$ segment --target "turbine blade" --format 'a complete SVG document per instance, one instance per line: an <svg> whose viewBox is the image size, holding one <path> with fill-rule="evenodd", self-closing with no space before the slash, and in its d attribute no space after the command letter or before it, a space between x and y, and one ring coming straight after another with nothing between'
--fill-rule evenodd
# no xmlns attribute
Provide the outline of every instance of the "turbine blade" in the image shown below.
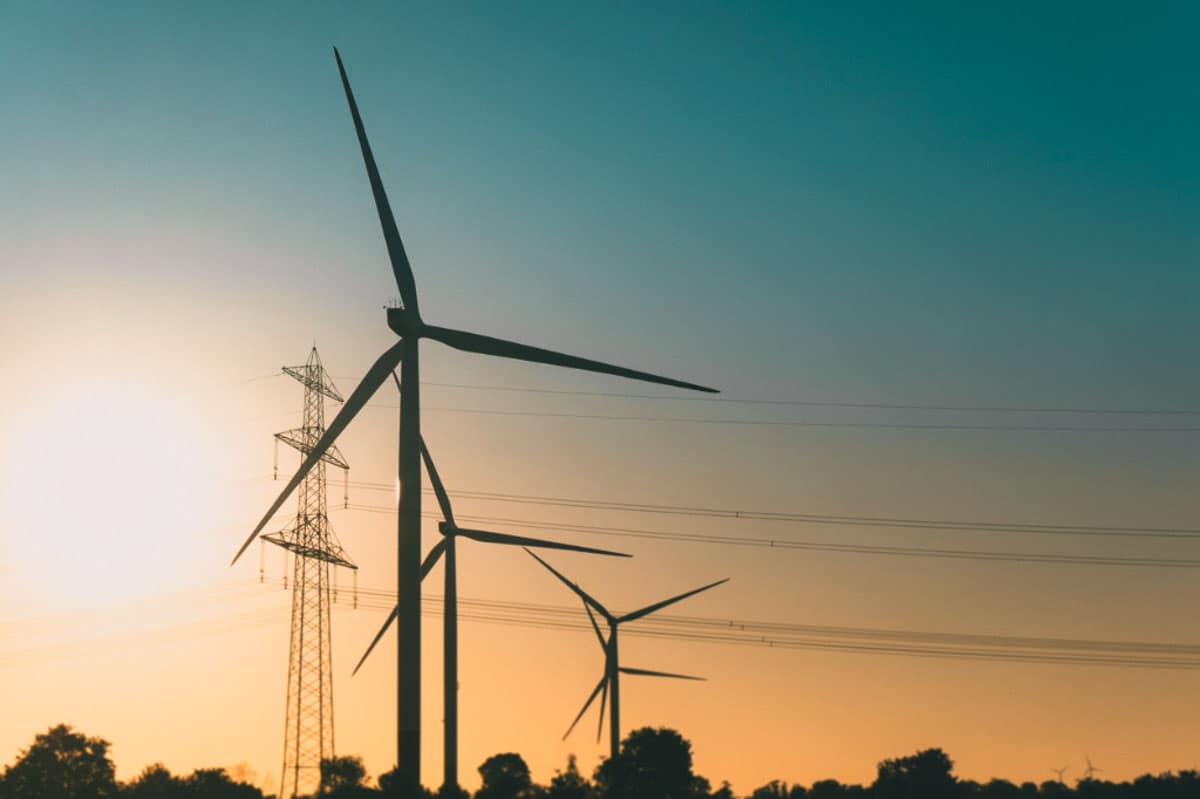
<svg viewBox="0 0 1200 799"><path fill-rule="evenodd" d="M612 616L603 605L586 593L577 585L571 581L552 567L545 561L529 549L525 548L526 552L546 568L575 593L586 603L588 603L598 611L608 620L613 620Z"/></svg>
<svg viewBox="0 0 1200 799"><path fill-rule="evenodd" d="M424 328L423 335L441 342L451 347L465 351L614 375L648 382L711 393L718 393L715 389L635 370L478 334L444 328L428 326Z"/></svg>
<svg viewBox="0 0 1200 799"><path fill-rule="evenodd" d="M595 699L597 694L607 685L607 673L597 685L563 736L563 741L567 738L587 710Z"/></svg>
<svg viewBox="0 0 1200 799"><path fill-rule="evenodd" d="M367 172L396 282L403 302L405 314L419 320L418 302L414 277L368 141L364 126L339 52L334 48L338 69L350 109Z"/></svg>
<svg viewBox="0 0 1200 799"><path fill-rule="evenodd" d="M336 439L372 396L401 359L403 342L398 342L378 358L352 393L311 451L307 455L300 468L291 479L231 561L231 566L236 562L313 467L318 463Z"/></svg>
<svg viewBox="0 0 1200 799"><path fill-rule="evenodd" d="M515 535L481 530L460 528L456 531L465 537L479 541L489 543L569 551L619 557L633 557L625 553L558 542Z"/></svg>
<svg viewBox="0 0 1200 799"><path fill-rule="evenodd" d="M422 580L426 577L443 553L446 547L446 539L442 538L433 546L422 563L421 568L421 576Z"/></svg>
<svg viewBox="0 0 1200 799"><path fill-rule="evenodd" d="M603 730L603 725L606 707L606 703L608 692L608 679L603 680L603 688L601 696L601 703L597 731L597 743L601 742Z"/></svg>
<svg viewBox="0 0 1200 799"><path fill-rule="evenodd" d="M648 606L625 615L617 620L620 623L631 621L641 618L679 601L727 582L729 577L715 582Z"/></svg>
<svg viewBox="0 0 1200 799"><path fill-rule="evenodd" d="M398 605L391 612L383 624L352 672L352 676L356 675L363 664L385 633L394 620L398 617Z"/></svg>
<svg viewBox="0 0 1200 799"><path fill-rule="evenodd" d="M363 664L385 633L393 621L397 618L398 606L393 608L390 614L363 655L353 671L352 676L356 675ZM422 580L433 567L445 548L445 539L441 539L429 552L421 566L421 574Z"/></svg>
<svg viewBox="0 0 1200 799"><path fill-rule="evenodd" d="M449 498L442 482L422 437L420 441L421 454L425 464L428 475L432 484L439 504L446 522L455 527L453 514Z"/></svg>
<svg viewBox="0 0 1200 799"><path fill-rule="evenodd" d="M589 604L585 601L583 604L591 622L591 624L598 638L600 644L607 654L608 649L608 645L605 640Z"/></svg>
<svg viewBox="0 0 1200 799"><path fill-rule="evenodd" d="M629 667L620 667L619 671L626 674L635 675L678 679L698 681L706 681L706 678L679 674L647 670Z"/></svg>

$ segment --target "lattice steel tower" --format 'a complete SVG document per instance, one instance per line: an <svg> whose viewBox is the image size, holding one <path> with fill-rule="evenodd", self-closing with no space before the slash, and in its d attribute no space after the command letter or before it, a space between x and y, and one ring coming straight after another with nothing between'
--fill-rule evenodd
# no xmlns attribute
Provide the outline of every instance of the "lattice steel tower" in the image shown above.
<svg viewBox="0 0 1200 799"><path fill-rule="evenodd" d="M331 652L331 567L357 568L347 557L332 531L327 514L326 464L347 470L349 466L335 447L331 447L299 486L297 512L293 525L263 538L293 553L292 607L283 760L279 797L283 799L321 792L320 759L334 756L334 725ZM314 346L305 365L282 370L305 386L303 426L276 434L276 442L282 442L307 455L324 433L324 399L343 402Z"/></svg>

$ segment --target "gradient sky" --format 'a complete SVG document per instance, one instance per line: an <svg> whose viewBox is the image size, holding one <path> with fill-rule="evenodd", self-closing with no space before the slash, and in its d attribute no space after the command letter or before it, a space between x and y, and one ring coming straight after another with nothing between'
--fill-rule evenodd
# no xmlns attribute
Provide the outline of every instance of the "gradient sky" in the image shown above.
<svg viewBox="0 0 1200 799"><path fill-rule="evenodd" d="M270 433L299 423L300 390L277 369L303 361L314 341L345 394L391 339L381 309L395 289L330 48L341 47L416 275L425 318L714 384L728 397L958 405L1200 409L1199 336L1200 91L1195 81L1200 12L1185 4L1047 11L1042 5L572 4L361 4L342 8L207 4L0 5L0 364L5 372L0 470L0 762L58 721L110 738L122 778L159 759L175 770L239 763L277 786L286 665L288 594L257 583L257 551L230 571L228 559L272 498ZM429 387L424 431L449 488L816 513L1194 527L1198 434L793 427L460 414L446 408L763 421L1194 426L1196 417L1096 417L831 409L541 395ZM1188 673L819 654L630 639L621 649L632 665L705 674L707 684L623 684L623 723L675 725L694 742L698 771L743 793L772 779L870 781L877 759L942 745L970 778L1041 779L1088 753L1108 778L1195 766L1198 676ZM563 555L553 561L615 607L632 607L722 576L734 581L679 608L692 615L922 630L1195 642L1195 571L931 560L664 544L569 534L574 540L634 552L626 564ZM585 733L557 740L600 673L601 657L589 635L467 624L461 630L462 773L474 785L473 767L495 751L520 750L542 782L575 751L589 772L602 751ZM1196 545L804 527L547 510L546 520L842 542L1197 558ZM334 630L338 751L363 755L375 775L394 757L394 652L383 649L354 681L347 674L384 612L340 610ZM428 343L422 377L433 382L674 395L608 379L462 355ZM459 586L463 596L567 604L571 598L521 553L462 547ZM383 392L341 441L355 481L393 480L396 398ZM333 526L371 588L393 585L394 524L386 515L337 510ZM427 621L424 781L440 777L439 637ZM354 502L386 505L388 496L351 489ZM282 575L282 557L269 552L268 577Z"/></svg>

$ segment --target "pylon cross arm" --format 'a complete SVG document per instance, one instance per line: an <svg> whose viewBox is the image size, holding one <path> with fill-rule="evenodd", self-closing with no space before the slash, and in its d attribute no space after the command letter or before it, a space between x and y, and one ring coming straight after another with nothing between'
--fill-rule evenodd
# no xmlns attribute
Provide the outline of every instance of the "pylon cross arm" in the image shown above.
<svg viewBox="0 0 1200 799"><path fill-rule="evenodd" d="M304 557L327 562L337 566L341 566L352 569L357 569L357 565L350 561L344 550L334 542L327 542L326 546L320 546L302 541L292 528L288 528L277 533L273 533L262 536L264 540Z"/></svg>
<svg viewBox="0 0 1200 799"><path fill-rule="evenodd" d="M275 438L306 455L310 452L323 431L317 431L315 437L312 430L302 427L276 433ZM335 445L331 445L321 457L321 461L339 468L348 470L349 466L343 456Z"/></svg>
<svg viewBox="0 0 1200 799"><path fill-rule="evenodd" d="M323 368L313 369L318 373L310 378L310 369L306 366L298 366L294 367L284 366L282 368L284 373L294 378L305 386L320 393L336 402L340 403L344 401L328 374Z"/></svg>

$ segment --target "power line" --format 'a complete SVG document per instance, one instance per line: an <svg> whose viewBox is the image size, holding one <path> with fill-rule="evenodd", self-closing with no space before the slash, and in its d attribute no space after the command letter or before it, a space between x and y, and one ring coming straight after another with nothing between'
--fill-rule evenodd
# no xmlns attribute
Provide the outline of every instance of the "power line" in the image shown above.
<svg viewBox="0 0 1200 799"><path fill-rule="evenodd" d="M421 381L421 386L467 390L635 400L770 406L947 412L1086 415L1167 416L1200 416L1200 409L1138 408L1124 408L1073 406L978 405L937 403L895 403L875 401L816 400L724 397L696 397L684 395L677 396L614 392L572 390L430 381ZM215 384L208 388L224 388L282 375L282 371L246 379ZM336 379L354 381L362 377L342 375Z"/></svg>
<svg viewBox="0 0 1200 799"><path fill-rule="evenodd" d="M1200 528L1188 528L1082 525L954 520L930 518L859 516L681 506L466 490L456 490L455 494L464 498L507 503L578 509L630 512L660 515L861 527L875 527L922 530L1084 536L1179 539L1200 539ZM351 481L350 485L368 490L395 491L395 485L365 481ZM424 493L432 493L430 489L423 489Z"/></svg>
<svg viewBox="0 0 1200 799"><path fill-rule="evenodd" d="M731 404L897 410L966 412L1078 414L1097 415L1160 415L1175 416L1200 415L1200 410L1144 408L1107 408L1064 406L1024 406L899 403L784 399L756 399L752 398L672 396L616 392L587 391L423 381L422 386L489 391L644 400Z"/></svg>
<svg viewBox="0 0 1200 799"><path fill-rule="evenodd" d="M895 655L1009 662L1195 670L1200 669L1200 658L1193 656L1200 646L1128 642L1101 642L1064 639L1013 639L997 636L957 636L953 634L861 629L857 633L885 640L855 640L831 627L809 627L814 635L748 634L738 629L735 622L702 620L723 628L729 625L727 631L686 629L686 623L697 617L666 617L657 624L644 622L627 633L638 637L693 641L714 644L881 655ZM459 619L548 630L591 632L591 628L578 611L567 607L459 598ZM395 600L368 597L360 600L360 606L389 610ZM431 616L439 615L439 599L432 595L424 597L423 612ZM1096 645L1110 644L1113 651L1096 651Z"/></svg>
<svg viewBox="0 0 1200 799"><path fill-rule="evenodd" d="M1184 644L1140 641L1081 639L1054 637L1010 636L970 633L956 633L817 625L782 622L755 621L742 619L665 614L648 618L638 623L648 628L659 627L669 628L680 627L743 632L763 632L779 635L805 635L834 636L881 640L908 641L917 640L928 643L953 644L1089 651L1119 651L1129 653L1150 653L1200 656L1200 644ZM578 620L582 617L579 606L458 597L460 607L485 611L527 612ZM391 600L394 596L394 590L368 587L359 589L359 595L364 598ZM427 599L435 604L441 601L438 594L428 594Z"/></svg>
<svg viewBox="0 0 1200 799"><path fill-rule="evenodd" d="M786 650L824 651L853 654L1063 665L1200 670L1200 645L1154 642L1078 639L829 626L707 617L666 615L646 619L627 631L629 635L652 639L669 639L728 646L749 646ZM493 600L459 597L460 620L555 631L590 633L591 627L576 606ZM113 635L139 639L140 646L194 639L195 635L220 635L275 623L286 616L286 609L270 608L156 626L151 629L115 631ZM0 653L0 667L93 651L99 638ZM358 607L390 611L395 595L386 589L359 587ZM436 594L423 596L423 614L440 616L442 598ZM349 606L343 602L334 609L340 613L349 612ZM282 581L269 580L268 584L282 585Z"/></svg>
<svg viewBox="0 0 1200 799"><path fill-rule="evenodd" d="M622 415L506 410L436 406L422 408L423 413L449 413L514 417L579 419L588 420L697 424L811 428L829 428L960 431L1035 432L1062 433L1200 433L1200 426L1160 427L1130 426L1084 426L993 424L940 424L873 422L827 422L784 420L763 420L630 415ZM398 405L373 404L367 407L396 410Z"/></svg>
<svg viewBox="0 0 1200 799"><path fill-rule="evenodd" d="M455 514L459 520L481 524L510 524L522 527L631 538L762 548L943 559L1125 567L1200 568L1200 559L1145 558L1044 553L1007 552L903 547L860 544L847 544L781 539L699 534L629 528L552 523L530 520L484 517ZM351 503L347 509L366 512L394 514L395 508ZM426 512L422 518L440 520L440 516Z"/></svg>
<svg viewBox="0 0 1200 799"><path fill-rule="evenodd" d="M874 429L987 432L1099 433L1200 433L1200 426L1153 426L1006 424L967 424L839 421L807 421L803 420L712 418L535 411L520 411L480 408L432 406L422 408L423 413L439 413L536 418L551 418L602 421L624 421L658 423L806 428L815 429ZM380 402L370 402L364 407L375 410L399 410L399 405Z"/></svg>

